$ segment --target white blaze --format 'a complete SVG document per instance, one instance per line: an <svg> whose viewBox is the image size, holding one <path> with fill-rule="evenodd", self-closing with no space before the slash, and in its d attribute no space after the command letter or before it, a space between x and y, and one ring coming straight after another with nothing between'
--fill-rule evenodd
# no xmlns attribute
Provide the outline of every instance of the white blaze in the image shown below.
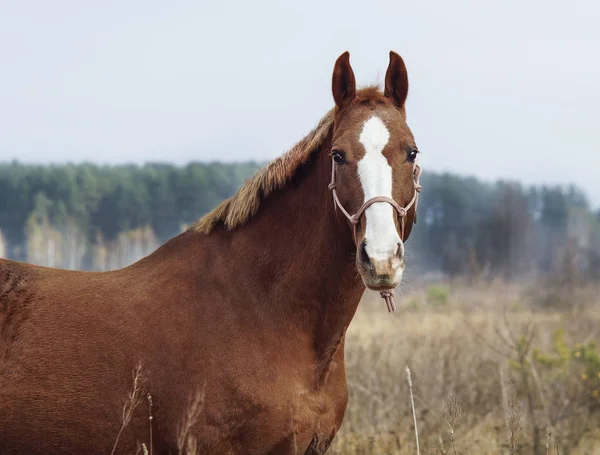
<svg viewBox="0 0 600 455"><path fill-rule="evenodd" d="M359 140L365 149L365 155L358 163L358 175L364 192L365 202L373 197L382 196L392 198L392 169L384 155L383 151L389 139L390 134L382 120L378 116L374 116L365 122ZM397 232L394 220L395 215L393 207L387 203L375 203L365 210L366 224L365 238L366 242L366 252L371 260L380 261L387 261L397 253L398 243L402 246L402 242Z"/></svg>

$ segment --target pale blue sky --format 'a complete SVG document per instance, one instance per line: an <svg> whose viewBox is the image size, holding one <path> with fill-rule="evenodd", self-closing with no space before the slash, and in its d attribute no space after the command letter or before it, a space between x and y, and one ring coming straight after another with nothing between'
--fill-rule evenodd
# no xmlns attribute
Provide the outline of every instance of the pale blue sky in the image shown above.
<svg viewBox="0 0 600 455"><path fill-rule="evenodd" d="M332 105L330 85L332 66L339 53L349 50L359 84L383 80L390 48L400 53L407 63L411 87L407 106L410 124L422 153L420 160L425 170L452 171L488 179L513 178L529 183L550 182L562 183L575 182L585 190L595 206L600 206L600 130L597 125L600 100L600 27L600 6L594 1L521 1L488 2L464 0L369 2L361 1L184 1L0 0L0 160L17 159L29 162L94 161L104 163L163 161L272 159L302 137Z"/></svg>

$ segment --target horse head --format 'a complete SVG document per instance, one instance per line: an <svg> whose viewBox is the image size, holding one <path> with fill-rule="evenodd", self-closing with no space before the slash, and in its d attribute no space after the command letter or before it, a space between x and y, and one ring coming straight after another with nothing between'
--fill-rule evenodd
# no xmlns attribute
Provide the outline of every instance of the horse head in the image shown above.
<svg viewBox="0 0 600 455"><path fill-rule="evenodd" d="M332 179L330 185L337 207L344 213L353 231L356 248L356 266L365 285L370 289L385 292L393 289L400 283L405 266L404 243L408 238L416 216L420 169L416 162L418 151L413 135L406 122L405 103L408 91L407 71L401 56L390 51L390 60L385 79L384 93L369 89L357 91L354 74L346 51L336 61L333 73L332 88L335 105L331 154L332 160Z"/></svg>

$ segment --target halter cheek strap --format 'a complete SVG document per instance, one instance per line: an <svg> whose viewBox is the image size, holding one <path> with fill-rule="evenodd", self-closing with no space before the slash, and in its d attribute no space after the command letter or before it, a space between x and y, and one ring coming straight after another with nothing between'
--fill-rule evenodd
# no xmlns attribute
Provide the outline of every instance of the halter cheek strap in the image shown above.
<svg viewBox="0 0 600 455"><path fill-rule="evenodd" d="M408 212L414 205L414 223L417 224L417 217L418 197L422 188L419 182L421 171L420 166L416 164L413 175L414 191L412 199L405 207L401 207L392 199L388 197L382 196L373 197L365 202L354 215L351 215L343 206L338 197L336 187L336 183L337 163L332 159L332 172L331 181L328 187L332 192L334 204L345 216L353 226L353 235L354 243L357 244L357 228L364 213L370 206L376 203L382 202L390 204L396 212L401 226L401 235L402 241L405 241L405 219ZM389 312L395 311L394 294L394 290L380 291L380 296L384 299Z"/></svg>

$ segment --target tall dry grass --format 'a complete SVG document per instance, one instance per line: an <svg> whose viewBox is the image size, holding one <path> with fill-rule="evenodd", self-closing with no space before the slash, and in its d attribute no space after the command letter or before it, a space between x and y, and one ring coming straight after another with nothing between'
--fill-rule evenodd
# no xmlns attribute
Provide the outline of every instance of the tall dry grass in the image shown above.
<svg viewBox="0 0 600 455"><path fill-rule="evenodd" d="M421 454L498 454L507 453L600 454L600 401L589 376L589 368L596 368L593 358L586 360L594 348L589 343L600 338L600 294L593 288L580 289L571 304L550 310L540 306L540 295L548 294L548 289L492 283L468 284L422 285L400 297L399 311L390 316L375 296L366 295L348 332L346 344L346 368L350 395L345 419L331 450L335 454L416 454L415 423L417 427ZM405 375L406 366L411 370L416 420L411 407L411 391ZM600 370L597 384L600 389Z"/></svg>

